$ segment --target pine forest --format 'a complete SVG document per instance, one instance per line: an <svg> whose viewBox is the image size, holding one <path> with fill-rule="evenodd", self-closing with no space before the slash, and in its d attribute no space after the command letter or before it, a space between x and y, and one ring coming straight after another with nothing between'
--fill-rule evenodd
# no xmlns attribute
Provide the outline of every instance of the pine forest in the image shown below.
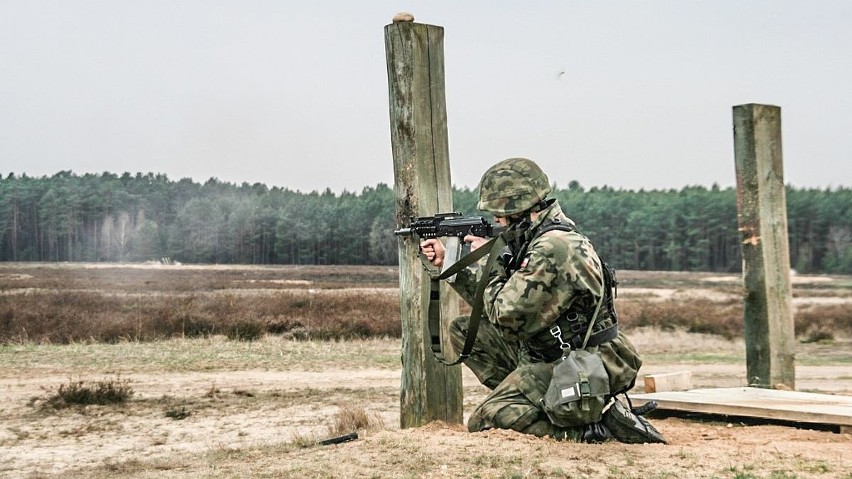
<svg viewBox="0 0 852 479"><path fill-rule="evenodd" d="M77 174L66 170L47 178L12 174L0 179L0 261L138 262L167 261L186 263L334 265L397 265L398 238L392 234L397 225L393 187L383 184L365 188L359 193L303 192L256 183L236 185L212 178L201 184L185 178L176 182L161 174ZM617 269L726 272L740 271L741 265L735 188L690 186L677 190L624 190L607 187L584 188L574 180L566 187L556 187L553 194L581 231L591 238L603 258ZM791 266L800 273L852 274L852 188L801 189L789 185L786 192ZM467 215L478 215L476 189L454 188L454 209Z"/></svg>

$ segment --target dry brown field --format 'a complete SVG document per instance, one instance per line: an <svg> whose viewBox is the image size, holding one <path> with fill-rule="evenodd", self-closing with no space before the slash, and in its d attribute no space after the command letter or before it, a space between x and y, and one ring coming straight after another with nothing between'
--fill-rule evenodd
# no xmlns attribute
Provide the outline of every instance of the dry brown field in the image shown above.
<svg viewBox="0 0 852 479"><path fill-rule="evenodd" d="M670 441L668 445L576 444L526 436L507 431L468 433L462 425L431 423L419 428L399 429L400 344L397 269L385 267L228 266L0 263L0 477L19 478L243 477L394 478L596 478L852 478L852 436L807 425L762 422L722 416L654 415L652 421ZM735 387L747 385L741 323L741 290L737 275L620 271L618 307L624 328L645 359L641 374L690 370L694 387ZM798 275L793 277L797 340L796 389L852 396L852 277ZM133 393L121 403L56 406L60 391L76 384L119 384ZM465 418L488 392L463 367ZM316 445L317 440L355 431L359 439L336 445Z"/></svg>

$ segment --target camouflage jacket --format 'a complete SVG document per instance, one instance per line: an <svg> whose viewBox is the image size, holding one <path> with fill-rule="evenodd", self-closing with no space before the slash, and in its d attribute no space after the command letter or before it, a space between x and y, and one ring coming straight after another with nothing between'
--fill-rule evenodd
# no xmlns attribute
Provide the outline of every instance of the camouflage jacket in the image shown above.
<svg viewBox="0 0 852 479"><path fill-rule="evenodd" d="M603 276L601 262L590 241L578 231L551 230L539 235L536 231L548 220L557 219L564 224L574 224L562 211L557 201L540 214L527 233L531 240L518 270L509 275L499 266L494 267L486 290L484 310L491 322L495 324L505 340L510 341L518 340L525 341L537 335L544 336L560 315L567 311L577 312L587 322L592 315L598 300L603 294ZM472 299L480 272L472 267L457 276L454 287L469 303ZM594 329L598 330L611 321L599 321ZM606 319L606 312L602 310L599 319Z"/></svg>

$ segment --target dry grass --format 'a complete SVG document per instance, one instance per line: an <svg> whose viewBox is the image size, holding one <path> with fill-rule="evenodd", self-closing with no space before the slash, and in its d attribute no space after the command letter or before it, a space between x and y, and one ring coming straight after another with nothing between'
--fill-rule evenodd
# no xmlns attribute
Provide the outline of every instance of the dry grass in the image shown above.
<svg viewBox="0 0 852 479"><path fill-rule="evenodd" d="M49 395L46 400L42 403L42 407L48 409L60 409L73 406L120 404L127 402L133 396L133 390L128 381L117 378L116 379L91 382L80 380L72 380L59 386L55 393Z"/></svg>
<svg viewBox="0 0 852 479"><path fill-rule="evenodd" d="M175 337L200 337L222 334L237 340L255 340L266 334L280 334L299 339L346 339L400 335L398 296L381 291L382 286L393 285L396 272L383 268L345 267L313 268L197 268L145 269L129 267L89 268L85 265L22 267L3 265L0 269L0 343L31 342L64 344L76 341L114 342L127 340L146 341Z"/></svg>
<svg viewBox="0 0 852 479"><path fill-rule="evenodd" d="M641 327L653 327L669 331L678 329L693 333L717 334L729 339L742 336L743 332L742 319L742 306L739 302L729 301L722 303L699 299L688 301L675 300L655 301L650 301L642 299L631 299L618 302L617 307L622 325L626 328ZM852 304L849 311L852 312Z"/></svg>
<svg viewBox="0 0 852 479"><path fill-rule="evenodd" d="M381 416L375 413L369 414L363 406L345 405L339 409L328 426L328 433L330 437L335 437L345 435L349 433L361 431L368 431L372 432L385 429L387 428Z"/></svg>
<svg viewBox="0 0 852 479"><path fill-rule="evenodd" d="M833 340L838 332L848 337L852 326L852 304L836 304L834 305L810 305L797 309L795 331L802 342L816 342Z"/></svg>
<svg viewBox="0 0 852 479"><path fill-rule="evenodd" d="M364 432L376 432L388 429L381 415L374 413L370 414L363 406L351 405L344 405L338 410L326 425L326 438L317 438L315 434L295 433L289 444L298 448L311 447L321 445L330 445L339 444L357 439L362 436Z"/></svg>
<svg viewBox="0 0 852 479"><path fill-rule="evenodd" d="M219 334L238 341L255 341L269 334L300 340L339 340L376 337L400 337L401 329L399 318L398 275L396 268L331 266L325 267L169 266L7 263L0 266L0 344L21 343L47 343L148 341L179 337L208 337ZM742 310L737 277L701 273L629 272L619 272L622 296L616 301L623 328L647 327L714 334L729 338L742 336ZM815 278L811 283L799 276L793 290L797 299L815 298L830 301L806 303L796 311L796 332L802 341L827 341L839 336L852 337L852 279L847 277ZM672 291L672 297L650 296L647 291ZM684 293L700 292L704 297Z"/></svg>

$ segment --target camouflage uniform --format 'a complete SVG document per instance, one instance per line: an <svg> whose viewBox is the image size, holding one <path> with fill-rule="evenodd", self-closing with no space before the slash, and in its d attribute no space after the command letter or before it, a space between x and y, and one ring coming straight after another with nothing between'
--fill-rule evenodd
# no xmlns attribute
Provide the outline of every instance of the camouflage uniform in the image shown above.
<svg viewBox="0 0 852 479"><path fill-rule="evenodd" d="M578 440L582 434L582 428L560 428L551 423L539 405L552 377L553 363L543 358L541 352L559 346L548 330L565 311L576 312L584 325L588 323L603 292L602 264L589 240L577 231L553 230L538 234L542 225L556 222L573 226L573 222L564 214L558 202L550 200L525 232L527 247L516 271L507 272L504 267L494 267L486 291L484 309L489 321L481 321L473 350L465 363L492 392L472 414L467 427L472 432L493 428L503 428L536 435ZM482 177L480 208L503 217L529 210L531 196L535 204L541 201L551 189L542 171L525 171L538 166L528 160L511 159L497 164ZM475 267L460 271L453 286L467 302L472 301L480 272ZM469 318L460 316L451 324L451 342L456 350L460 350L466 336ZM599 346L605 362L623 348L636 352L620 332L617 338ZM605 307L600 311L593 333L612 325L611 313ZM518 172L533 181L517 185ZM635 370L631 370L629 381L635 380ZM507 166L516 170L504 175ZM487 192L496 192L490 198Z"/></svg>

